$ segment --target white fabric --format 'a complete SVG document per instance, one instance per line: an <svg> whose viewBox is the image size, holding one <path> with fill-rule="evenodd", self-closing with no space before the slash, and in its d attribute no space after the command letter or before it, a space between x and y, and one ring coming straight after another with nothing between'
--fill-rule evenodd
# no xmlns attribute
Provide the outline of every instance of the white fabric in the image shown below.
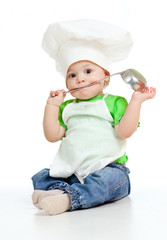
<svg viewBox="0 0 167 240"><path fill-rule="evenodd" d="M132 46L132 40L130 34L125 30L109 23L104 22L90 19L80 19L71 21L54 23L49 25L45 33L43 38L42 45L44 49L50 56L56 60L56 68L65 78L68 67L73 63L77 61L83 60L87 60L91 61L108 70L108 67L111 63L125 59L127 57Z"/></svg>
<svg viewBox="0 0 167 240"><path fill-rule="evenodd" d="M55 177L61 177L66 178L70 176L74 173L83 184L84 178L94 171L101 169L110 163L123 156L126 151L126 140L119 137L112 126L113 119L107 107L104 98L108 95L105 95L103 99L95 102L82 102L76 103L75 101L69 104L64 108L62 117L64 122L67 127L66 136L62 140L60 147L54 159L50 169L50 176Z"/></svg>
<svg viewBox="0 0 167 240"><path fill-rule="evenodd" d="M88 60L97 64L107 70L110 71L108 67L108 64L106 59L102 51L101 50L101 46L92 42L89 42L85 40L76 40L74 41L72 40L65 43L59 52L56 57L57 66L57 70L60 72L63 72L64 77L66 77L66 74L69 67L72 63L83 60Z"/></svg>

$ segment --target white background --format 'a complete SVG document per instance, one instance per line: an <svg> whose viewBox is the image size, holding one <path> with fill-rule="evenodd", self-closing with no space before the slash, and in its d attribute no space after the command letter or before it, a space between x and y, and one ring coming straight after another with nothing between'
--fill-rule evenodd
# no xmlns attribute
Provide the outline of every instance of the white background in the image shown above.
<svg viewBox="0 0 167 240"><path fill-rule="evenodd" d="M46 101L50 90L66 87L63 78L56 72L54 60L49 57L41 48L41 41L48 24L58 21L63 21L81 18L91 18L110 22L126 29L130 31L134 42L133 48L128 58L124 61L113 65L111 69L111 73L129 68L134 68L141 72L146 78L149 85L157 88L156 99L143 103L140 120L141 126L136 132L128 141L128 146L127 153L129 157L128 166L131 171L131 177L132 187L138 186L157 187L161 185L166 187L166 180L165 176L167 164L166 155L166 88L167 84L166 67L167 44L166 24L167 20L165 0L153 1L139 0L109 0L97 1L83 0L85 1L71 0L67 1L63 0L14 0L6 0L0 3L0 116L0 167L1 165L0 182L1 185L10 184L14 185L21 184L26 184L31 185L31 176L43 168L49 167L60 143L48 143L44 137L42 126L43 114ZM110 86L104 91L113 94L122 95L129 100L133 91L118 77L111 79Z"/></svg>

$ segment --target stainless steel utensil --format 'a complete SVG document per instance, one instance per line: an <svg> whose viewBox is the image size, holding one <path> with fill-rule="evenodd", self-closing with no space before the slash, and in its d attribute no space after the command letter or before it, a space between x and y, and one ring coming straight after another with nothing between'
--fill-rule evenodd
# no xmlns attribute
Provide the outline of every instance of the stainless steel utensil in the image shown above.
<svg viewBox="0 0 167 240"><path fill-rule="evenodd" d="M130 85L130 86L133 90L143 92L143 91L147 85L147 82L143 75L134 69L128 69L122 72L120 72L121 77L124 81L126 83Z"/></svg>
<svg viewBox="0 0 167 240"><path fill-rule="evenodd" d="M127 69L127 70L113 74L107 77L112 77L112 76L120 74L124 82L130 85L130 86L133 90L143 92L146 86L147 86L147 82L143 75L134 69ZM107 78L106 77L102 79L94 82L83 87L76 88L68 91L64 92L64 95L68 93L77 91L84 88L92 86L98 83L99 82L103 81Z"/></svg>

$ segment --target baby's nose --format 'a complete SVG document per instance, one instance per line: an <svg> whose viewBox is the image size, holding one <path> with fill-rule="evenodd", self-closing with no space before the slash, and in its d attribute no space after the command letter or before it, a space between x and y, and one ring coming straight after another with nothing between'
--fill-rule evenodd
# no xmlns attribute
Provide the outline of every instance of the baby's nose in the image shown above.
<svg viewBox="0 0 167 240"><path fill-rule="evenodd" d="M78 76L77 83L80 83L85 82L85 78L84 80L83 77L79 77Z"/></svg>

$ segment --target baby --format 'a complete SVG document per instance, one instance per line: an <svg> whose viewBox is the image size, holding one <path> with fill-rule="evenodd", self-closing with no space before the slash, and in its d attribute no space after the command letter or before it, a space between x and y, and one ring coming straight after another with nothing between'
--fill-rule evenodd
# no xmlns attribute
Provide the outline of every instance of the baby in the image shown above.
<svg viewBox="0 0 167 240"><path fill-rule="evenodd" d="M108 202L118 200L129 195L130 191L129 169L125 165L128 159L126 155L126 138L129 138L135 131L138 125L141 106L144 101L155 97L156 89L147 87L144 92L134 92L129 103L122 97L103 93L103 89L109 84L109 71L101 61L99 50L97 48L90 52L90 46L93 47L92 42L87 41L84 49L83 56L78 58L79 53L78 48L83 49L78 38L74 41L74 32L77 30L72 30L72 26L76 28L76 24L84 24L80 21L73 21L70 26L68 22L63 24L63 37L66 36L69 41L69 31L67 36L65 34L69 28L72 33L74 43L72 49L71 45L71 37L69 46L66 41L61 45L61 55L59 50L58 54L61 64L58 69L63 66L66 83L68 90L74 90L80 87L85 87L70 93L74 98L70 100L64 101L66 95L64 90L51 91L45 107L43 126L46 139L51 142L56 142L61 140L61 144L50 169L44 169L32 177L33 184L35 190L32 196L34 205L52 215L60 214L66 211L71 210L90 208ZM84 20L86 34L88 26L93 25L92 20ZM74 53L70 52L70 61L62 49L65 46L66 51L74 49ZM87 85L101 79L105 79L89 87ZM121 47L121 51L127 52L127 44L125 44L124 50ZM85 55L87 49L89 50L87 56ZM98 32L100 27L98 23ZM54 33L53 26L51 28ZM85 38L82 43L85 43Z"/></svg>

